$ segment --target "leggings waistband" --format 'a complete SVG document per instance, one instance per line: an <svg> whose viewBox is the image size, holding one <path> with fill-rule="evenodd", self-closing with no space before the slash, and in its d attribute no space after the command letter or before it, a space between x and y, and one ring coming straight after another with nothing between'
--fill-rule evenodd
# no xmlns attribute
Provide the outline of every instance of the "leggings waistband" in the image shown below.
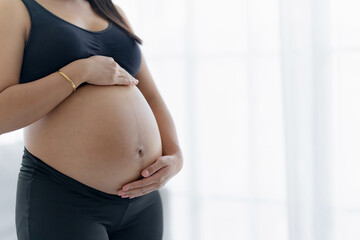
<svg viewBox="0 0 360 240"><path fill-rule="evenodd" d="M143 196L131 199L127 198L123 198L117 195L108 193L102 191L91 187L63 173L52 167L28 151L24 145L24 151L19 175L20 174L30 175L36 178L44 178L50 179L56 182L60 183L70 189L75 189L80 192L89 196L90 197L95 197L104 199L110 199L125 202L134 202L142 198Z"/></svg>

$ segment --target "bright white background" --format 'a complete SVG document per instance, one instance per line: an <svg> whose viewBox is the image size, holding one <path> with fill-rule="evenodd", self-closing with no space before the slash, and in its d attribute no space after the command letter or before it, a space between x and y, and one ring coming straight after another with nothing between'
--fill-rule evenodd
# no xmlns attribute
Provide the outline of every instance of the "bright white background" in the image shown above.
<svg viewBox="0 0 360 240"><path fill-rule="evenodd" d="M166 219L164 240L210 240L225 239L248 240L356 240L360 239L360 69L360 2L356 0L184 0L121 0L115 2L123 8L135 31L145 41L141 47L153 77L175 121L179 138L185 156L184 169L163 187L168 194L165 211ZM15 240L14 204L17 172L20 166L22 150L22 130L0 135L0 197L0 239Z"/></svg>

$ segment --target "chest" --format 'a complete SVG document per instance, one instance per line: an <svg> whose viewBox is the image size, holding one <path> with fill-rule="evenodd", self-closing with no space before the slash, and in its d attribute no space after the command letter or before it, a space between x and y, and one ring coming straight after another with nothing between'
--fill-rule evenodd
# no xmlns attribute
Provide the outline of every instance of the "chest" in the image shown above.
<svg viewBox="0 0 360 240"><path fill-rule="evenodd" d="M22 74L23 78L22 82L27 82L42 77L75 60L89 57L95 55L100 55L112 57L124 69L134 76L140 67L141 59L141 54L139 46L134 39L130 37L122 28L111 22L106 29L98 32L93 32L87 31L76 26L66 22L54 21L39 21L30 30L27 42L24 51Z"/></svg>

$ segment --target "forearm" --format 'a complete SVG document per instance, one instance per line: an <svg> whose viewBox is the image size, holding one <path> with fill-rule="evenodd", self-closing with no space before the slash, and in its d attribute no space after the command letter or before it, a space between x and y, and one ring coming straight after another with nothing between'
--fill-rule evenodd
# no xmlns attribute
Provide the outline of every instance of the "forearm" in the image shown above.
<svg viewBox="0 0 360 240"><path fill-rule="evenodd" d="M162 155L178 155L182 159L183 156L177 136L175 124L167 107L161 96L159 96L150 100L149 104L154 114L158 124L161 136L162 146Z"/></svg>
<svg viewBox="0 0 360 240"><path fill-rule="evenodd" d="M5 133L19 129L31 124L41 118L49 112L73 92L71 85L64 78L64 77L57 73L53 73L40 79L29 83L13 85L4 90L0 94L0 134ZM62 70L74 81L76 88L84 81L81 76L71 69L63 66Z"/></svg>

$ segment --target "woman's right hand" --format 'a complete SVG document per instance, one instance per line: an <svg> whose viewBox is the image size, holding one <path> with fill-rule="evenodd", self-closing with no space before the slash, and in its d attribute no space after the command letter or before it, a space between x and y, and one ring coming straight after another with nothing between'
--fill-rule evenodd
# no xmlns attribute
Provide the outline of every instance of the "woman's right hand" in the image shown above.
<svg viewBox="0 0 360 240"><path fill-rule="evenodd" d="M133 76L124 69L111 57L104 56L100 55L95 55L88 58L76 60L70 64L76 64L77 69L81 69L83 74L85 74L84 78L86 83L97 85L135 85L139 82Z"/></svg>

